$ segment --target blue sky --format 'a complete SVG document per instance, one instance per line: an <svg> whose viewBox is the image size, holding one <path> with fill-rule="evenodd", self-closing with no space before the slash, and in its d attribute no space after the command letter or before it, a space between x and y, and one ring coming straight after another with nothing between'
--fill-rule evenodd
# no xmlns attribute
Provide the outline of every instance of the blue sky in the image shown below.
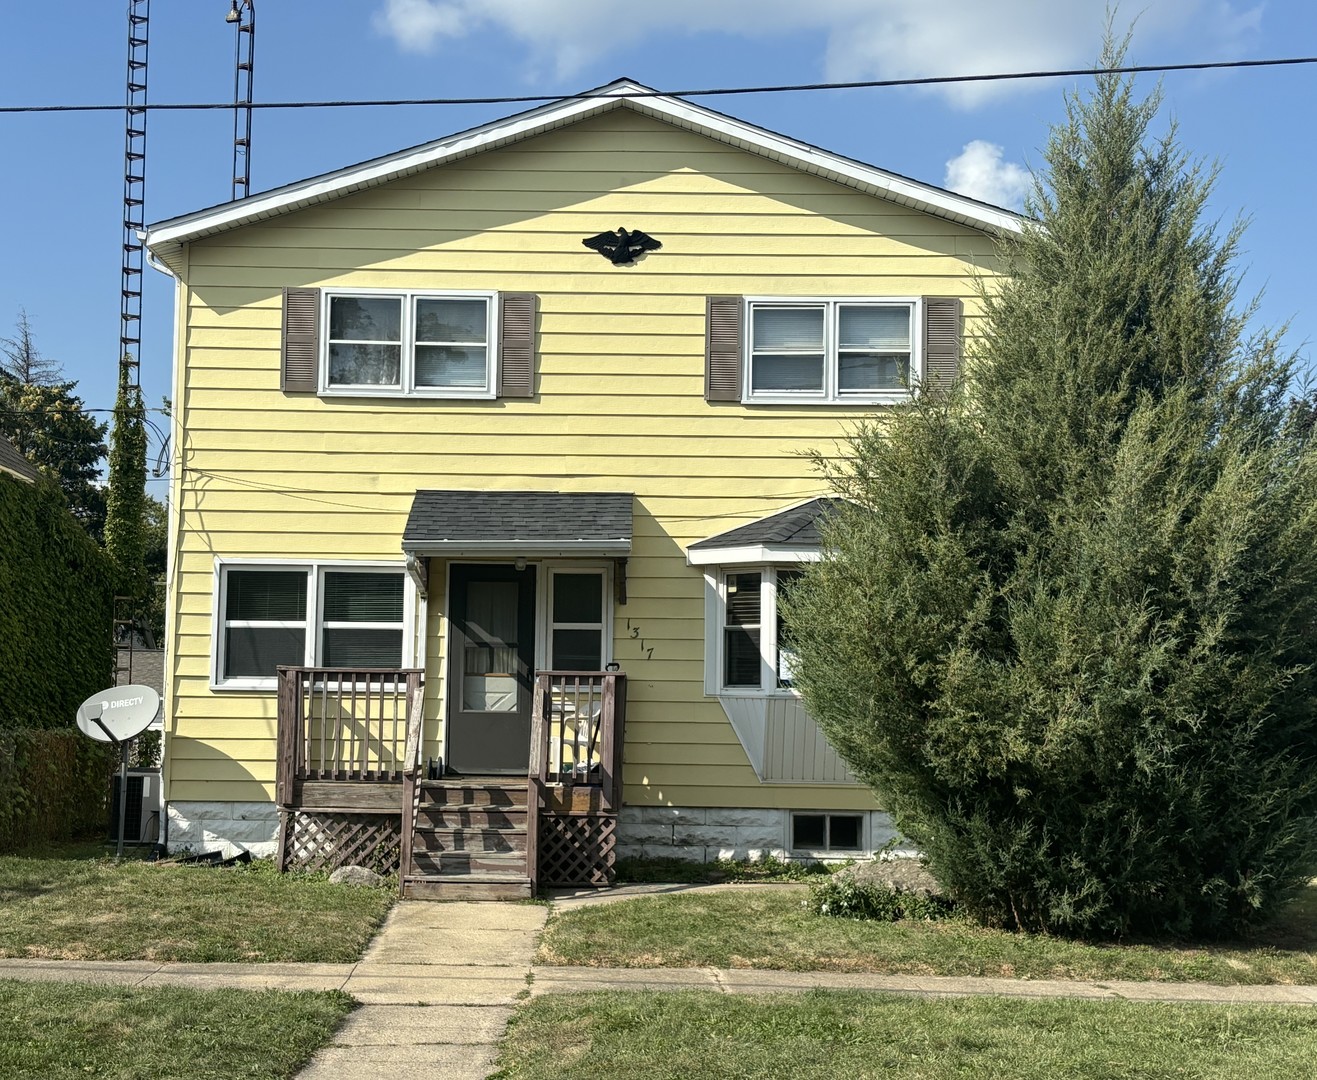
<svg viewBox="0 0 1317 1080"><path fill-rule="evenodd" d="M649 5L586 0L258 0L255 93L258 101L569 93L627 75L659 89L808 82L1086 66L1098 51L1106 0L671 0ZM0 203L9 207L6 260L0 261L0 336L9 336L19 308L27 310L42 354L61 362L91 408L112 405L117 357L123 122L119 113L83 115L0 115L6 166L0 169ZM1288 343L1308 360L1317 334L1314 280L1317 67L1166 75L1164 118L1174 118L1187 151L1222 166L1211 213L1227 222L1242 213L1252 220L1244 241L1245 295L1264 290L1260 322L1291 325ZM1049 127L1063 116L1063 92L1082 81L1051 79L965 90L875 89L699 99L724 112L920 180L1005 202L1017 197L1020 169L1038 165ZM126 3L47 0L9 6L0 69L0 105L121 103L124 92ZM257 191L424 141L515 111L520 105L276 111L255 114L251 189ZM1130 60L1149 64L1317 54L1317 7L1306 0L1142 0ZM150 101L227 101L233 88L233 28L223 20L230 0L153 0L151 14ZM146 219L153 222L228 199L233 118L229 113L156 113L150 118ZM152 405L168 392L173 298L166 278L147 272L141 380Z"/></svg>

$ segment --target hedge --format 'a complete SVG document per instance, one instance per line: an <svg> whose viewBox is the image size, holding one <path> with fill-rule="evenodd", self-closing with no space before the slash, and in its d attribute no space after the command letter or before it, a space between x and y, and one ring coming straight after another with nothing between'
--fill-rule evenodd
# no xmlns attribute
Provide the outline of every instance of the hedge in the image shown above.
<svg viewBox="0 0 1317 1080"><path fill-rule="evenodd" d="M89 835L107 830L110 781L119 760L113 746L88 739L77 730L27 730L0 731L0 853L8 853L44 843Z"/></svg>
<svg viewBox="0 0 1317 1080"><path fill-rule="evenodd" d="M88 697L113 683L112 578L108 559L69 512L59 488L44 480L31 485L0 473L0 731L31 728L69 728L75 723L77 707Z"/></svg>

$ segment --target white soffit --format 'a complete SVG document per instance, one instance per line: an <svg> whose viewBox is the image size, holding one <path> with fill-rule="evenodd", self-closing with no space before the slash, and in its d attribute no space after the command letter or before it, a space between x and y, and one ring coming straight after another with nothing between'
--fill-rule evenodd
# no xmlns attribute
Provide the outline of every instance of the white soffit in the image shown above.
<svg viewBox="0 0 1317 1080"><path fill-rule="evenodd" d="M936 216L991 233L1019 232L1023 219L1020 215L826 151L679 98L662 95L632 80L622 79L588 92L584 97L557 101L425 144L277 188L270 191L156 223L143 232L145 244L154 256L170 264L185 243L331 200L562 127L616 108L625 107L793 167Z"/></svg>

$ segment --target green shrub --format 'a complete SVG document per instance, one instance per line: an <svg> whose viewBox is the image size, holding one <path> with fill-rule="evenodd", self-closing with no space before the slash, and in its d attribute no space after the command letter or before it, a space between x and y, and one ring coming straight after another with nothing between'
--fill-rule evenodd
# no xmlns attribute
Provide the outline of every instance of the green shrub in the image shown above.
<svg viewBox="0 0 1317 1080"><path fill-rule="evenodd" d="M883 882L857 882L843 876L829 878L811 883L805 909L815 915L839 918L892 922L905 919L926 921L944 918L953 913L956 904L947 897L912 891Z"/></svg>
<svg viewBox="0 0 1317 1080"><path fill-rule="evenodd" d="M0 473L0 730L22 728L66 728L75 725L76 711L86 698L113 683L112 590L108 559L71 514L58 487L45 479L31 485Z"/></svg>
<svg viewBox="0 0 1317 1080"><path fill-rule="evenodd" d="M32 730L0 731L0 852L9 853L52 841L66 840L104 833L107 827L110 779L118 763L118 755L111 745L94 741L75 729L70 731Z"/></svg>

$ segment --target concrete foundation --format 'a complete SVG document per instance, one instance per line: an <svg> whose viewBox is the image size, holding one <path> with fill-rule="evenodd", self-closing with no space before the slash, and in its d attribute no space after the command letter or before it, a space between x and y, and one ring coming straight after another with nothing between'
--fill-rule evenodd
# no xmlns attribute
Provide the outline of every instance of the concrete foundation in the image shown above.
<svg viewBox="0 0 1317 1080"><path fill-rule="evenodd" d="M274 804L267 802L220 802L174 801L167 805L169 853L221 851L226 859L246 850L256 857L270 857L276 853L278 830L278 813Z"/></svg>
<svg viewBox="0 0 1317 1080"><path fill-rule="evenodd" d="M846 858L868 858L900 839L889 815L881 811L859 812L863 818L860 850L792 850L791 845L793 811L784 809L627 806L620 811L618 857L677 858L704 863L721 859L759 859L769 856L781 859ZM839 813L835 811L816 811L820 813ZM805 809L794 813L811 813Z"/></svg>

